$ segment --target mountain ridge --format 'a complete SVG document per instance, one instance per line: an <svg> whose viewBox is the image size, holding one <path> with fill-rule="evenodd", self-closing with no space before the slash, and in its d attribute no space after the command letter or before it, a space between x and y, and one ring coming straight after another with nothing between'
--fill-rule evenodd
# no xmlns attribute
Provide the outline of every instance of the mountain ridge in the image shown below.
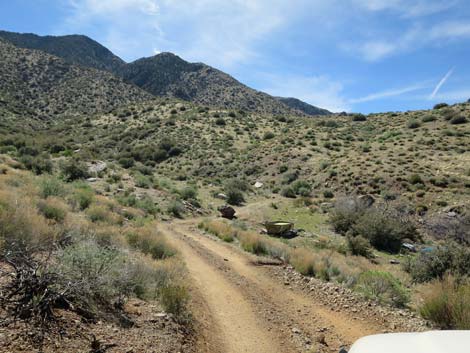
<svg viewBox="0 0 470 353"><path fill-rule="evenodd" d="M150 57L138 59L128 64L95 40L83 35L49 36L41 36L30 33L19 33L4 31L0 31L0 37L21 48L39 50L61 58L71 64L107 71L121 77L127 82L138 86L154 95L164 97L177 98L208 106L252 112L280 115L330 115L329 111L311 105L301 101L288 98L273 97L266 93L250 88L223 71L217 69L202 63L189 63L175 54L167 52Z"/></svg>

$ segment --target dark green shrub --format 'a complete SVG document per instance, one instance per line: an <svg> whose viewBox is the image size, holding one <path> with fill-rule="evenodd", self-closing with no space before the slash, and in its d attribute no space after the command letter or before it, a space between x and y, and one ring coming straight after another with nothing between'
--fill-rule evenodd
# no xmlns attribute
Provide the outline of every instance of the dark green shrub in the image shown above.
<svg viewBox="0 0 470 353"><path fill-rule="evenodd" d="M290 198L296 198L296 193L292 187L288 186L281 190L281 194L283 197Z"/></svg>
<svg viewBox="0 0 470 353"><path fill-rule="evenodd" d="M403 239L416 239L417 233L415 226L410 220L405 218L401 219L399 215L394 214L381 209L371 208L366 211L363 215L356 220L352 228L354 234L361 235L370 241L371 245L377 249L394 253L400 251Z"/></svg>
<svg viewBox="0 0 470 353"><path fill-rule="evenodd" d="M366 121L367 119L365 115L361 114L354 114L352 117L352 121L359 122Z"/></svg>
<svg viewBox="0 0 470 353"><path fill-rule="evenodd" d="M464 124L468 122L467 118L464 116L455 116L457 117L453 117L450 121L450 123L455 125L460 124Z"/></svg>
<svg viewBox="0 0 470 353"><path fill-rule="evenodd" d="M77 160L69 160L61 165L61 169L63 177L68 182L80 179L84 179L88 177L88 169L86 165L82 162Z"/></svg>
<svg viewBox="0 0 470 353"><path fill-rule="evenodd" d="M412 119L408 121L407 126L408 128L413 129L419 128L421 126L420 122L414 119Z"/></svg>
<svg viewBox="0 0 470 353"><path fill-rule="evenodd" d="M421 254L404 268L411 274L414 282L422 283L438 278L443 278L445 274L450 274L459 277L470 276L470 249L450 243L449 245L439 247L430 252Z"/></svg>
<svg viewBox="0 0 470 353"><path fill-rule="evenodd" d="M441 109L449 106L448 105L447 103L439 103L435 105L434 105L433 109Z"/></svg>
<svg viewBox="0 0 470 353"><path fill-rule="evenodd" d="M266 131L268 132L265 132L263 136L263 140L267 140L272 139L275 137L274 133L270 131Z"/></svg>
<svg viewBox="0 0 470 353"><path fill-rule="evenodd" d="M135 163L135 162L133 158L120 158L118 161L119 163L122 167L127 169L133 167Z"/></svg>

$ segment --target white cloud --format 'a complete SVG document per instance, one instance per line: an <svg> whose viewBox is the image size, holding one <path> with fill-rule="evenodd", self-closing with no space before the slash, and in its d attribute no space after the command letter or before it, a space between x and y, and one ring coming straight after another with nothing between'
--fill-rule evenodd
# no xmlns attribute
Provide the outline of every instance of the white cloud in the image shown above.
<svg viewBox="0 0 470 353"><path fill-rule="evenodd" d="M354 3L359 6L370 11L393 11L405 18L413 18L426 16L439 13L455 6L460 0L381 0L353 0Z"/></svg>
<svg viewBox="0 0 470 353"><path fill-rule="evenodd" d="M434 102L435 101L446 101L451 102L449 101L458 102L467 101L470 97L470 89L466 88L462 88L464 89L459 89L437 94L433 97Z"/></svg>
<svg viewBox="0 0 470 353"><path fill-rule="evenodd" d="M397 89L392 89L378 92L367 95L363 97L352 99L349 100L349 103L353 104L379 100L386 98L394 97L403 95L407 93L418 91L429 87L429 84L421 83Z"/></svg>
<svg viewBox="0 0 470 353"><path fill-rule="evenodd" d="M429 97L430 100L434 99L441 88L446 82L450 77L453 74L454 68L451 68L446 74L438 83Z"/></svg>
<svg viewBox="0 0 470 353"><path fill-rule="evenodd" d="M292 15L303 4L307 4L309 0L295 0L289 3L282 1L260 0L194 0L190 1L174 0L64 0L69 2L70 14L59 30L63 32L82 31L86 29L99 27L102 34L101 40L113 51L127 59L131 59L152 54L152 48L158 47L165 51L171 51L181 55L188 60L203 61L222 68L228 68L235 64L242 63L258 56L257 45L292 20Z"/></svg>
<svg viewBox="0 0 470 353"><path fill-rule="evenodd" d="M362 42L350 43L343 45L343 49L358 55L367 61L374 62L389 57L403 53L411 52L426 47L438 47L450 42L454 42L470 38L470 22L456 21L448 21L439 23L429 27L415 25L403 33L399 34L390 35L390 38L376 38L372 40L366 40Z"/></svg>
<svg viewBox="0 0 470 353"><path fill-rule="evenodd" d="M291 75L269 75L268 84L262 90L274 96L290 97L294 97L313 105L322 108L335 112L350 111L351 107L343 95L343 86L340 82L332 80L326 76L315 76L307 77Z"/></svg>

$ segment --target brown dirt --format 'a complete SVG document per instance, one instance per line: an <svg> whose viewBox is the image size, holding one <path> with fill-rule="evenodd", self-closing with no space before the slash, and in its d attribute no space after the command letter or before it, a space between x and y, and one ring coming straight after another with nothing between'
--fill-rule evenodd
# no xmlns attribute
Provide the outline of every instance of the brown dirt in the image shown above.
<svg viewBox="0 0 470 353"><path fill-rule="evenodd" d="M386 322L378 320L373 316L369 318L365 313L355 313L346 308L340 307L334 302L327 303L323 300L316 301L301 289L275 276L272 266L257 266L255 257L242 251L234 246L202 234L196 228L193 221L168 224L161 227L163 231L181 251L193 280L194 290L207 305L204 311L204 318L199 343L200 347L209 346L213 349L206 352L318 352L337 352L340 347L349 345L362 336L391 330ZM195 316L198 320L202 310L195 309Z"/></svg>

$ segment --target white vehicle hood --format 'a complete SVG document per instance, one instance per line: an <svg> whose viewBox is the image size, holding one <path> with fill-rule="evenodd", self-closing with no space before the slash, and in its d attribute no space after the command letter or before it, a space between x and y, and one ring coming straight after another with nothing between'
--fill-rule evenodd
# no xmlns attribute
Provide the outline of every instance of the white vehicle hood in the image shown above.
<svg viewBox="0 0 470 353"><path fill-rule="evenodd" d="M470 353L470 331L430 331L421 333L401 333L381 334L363 337L355 342L348 353Z"/></svg>

